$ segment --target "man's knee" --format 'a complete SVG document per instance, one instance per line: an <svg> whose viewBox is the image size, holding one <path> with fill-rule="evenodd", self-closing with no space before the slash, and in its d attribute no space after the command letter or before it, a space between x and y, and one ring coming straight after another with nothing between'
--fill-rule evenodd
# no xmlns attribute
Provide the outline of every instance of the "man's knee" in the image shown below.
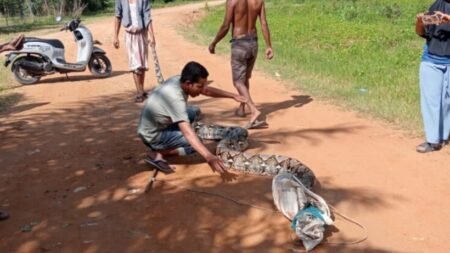
<svg viewBox="0 0 450 253"><path fill-rule="evenodd" d="M235 87L239 89L240 88L246 88L246 80L245 78L243 79L238 79L234 81L233 82Z"/></svg>
<svg viewBox="0 0 450 253"><path fill-rule="evenodd" d="M190 106L187 108L187 112L189 120L191 123L196 121L200 119L201 115L201 111L199 107L195 106Z"/></svg>

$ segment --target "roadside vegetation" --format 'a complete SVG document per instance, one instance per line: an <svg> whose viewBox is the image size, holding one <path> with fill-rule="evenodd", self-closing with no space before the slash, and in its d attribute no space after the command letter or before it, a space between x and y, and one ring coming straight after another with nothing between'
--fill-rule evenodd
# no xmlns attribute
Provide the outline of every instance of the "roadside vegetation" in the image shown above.
<svg viewBox="0 0 450 253"><path fill-rule="evenodd" d="M409 0L401 0L395 1L383 0L266 0L266 6L275 54L274 60L268 61L263 58L265 46L260 33L260 55L256 66L277 78L291 80L298 88L316 97L320 97L362 112L394 123L399 126L414 130L421 129L421 120L419 104L418 71L422 48L424 41L415 34L414 29L416 13L425 11L433 1ZM212 39L223 20L224 6L208 9L207 14L196 25L197 35L192 38L206 46ZM223 40L218 51L229 53L227 40Z"/></svg>

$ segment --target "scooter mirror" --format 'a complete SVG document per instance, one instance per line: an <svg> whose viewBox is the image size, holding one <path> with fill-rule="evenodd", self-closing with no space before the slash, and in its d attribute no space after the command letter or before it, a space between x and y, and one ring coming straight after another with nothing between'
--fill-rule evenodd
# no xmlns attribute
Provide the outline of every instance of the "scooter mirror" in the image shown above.
<svg viewBox="0 0 450 253"><path fill-rule="evenodd" d="M57 23L61 22L62 18L61 16L57 16L56 18L56 22L59 22Z"/></svg>

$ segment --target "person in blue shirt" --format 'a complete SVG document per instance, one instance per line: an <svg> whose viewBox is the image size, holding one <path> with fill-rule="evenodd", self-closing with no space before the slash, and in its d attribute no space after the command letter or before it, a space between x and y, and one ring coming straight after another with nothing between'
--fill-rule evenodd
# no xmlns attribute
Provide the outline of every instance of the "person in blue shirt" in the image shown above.
<svg viewBox="0 0 450 253"><path fill-rule="evenodd" d="M450 0L437 0L430 6L428 14L421 13L416 16L416 33L426 40L420 66L419 74L420 90L420 103L425 135L425 142L417 146L416 150L420 153L425 153L440 150L444 144L448 144L450 129L450 36ZM428 25L424 25L423 20L423 15L435 14L439 13L441 17L437 24Z"/></svg>

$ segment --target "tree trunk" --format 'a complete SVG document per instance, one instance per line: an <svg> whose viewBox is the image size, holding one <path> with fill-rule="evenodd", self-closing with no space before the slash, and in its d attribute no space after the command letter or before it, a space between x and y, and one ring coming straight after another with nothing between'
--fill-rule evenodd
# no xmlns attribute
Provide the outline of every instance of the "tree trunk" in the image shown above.
<svg viewBox="0 0 450 253"><path fill-rule="evenodd" d="M72 14L76 13L79 7L78 4L78 0L73 0L73 5Z"/></svg>
<svg viewBox="0 0 450 253"><path fill-rule="evenodd" d="M32 19L33 22L34 20L34 16L35 18L33 11L32 4L30 0L27 0L25 1L27 5L29 10L29 14Z"/></svg>
<svg viewBox="0 0 450 253"><path fill-rule="evenodd" d="M50 16L50 10L47 0L44 0L42 9L44 13L46 13L47 16Z"/></svg>
<svg viewBox="0 0 450 253"><path fill-rule="evenodd" d="M9 11L7 7L7 4L6 6L4 1L3 4L3 6L5 18L7 28L9 26L8 21Z"/></svg>
<svg viewBox="0 0 450 253"><path fill-rule="evenodd" d="M58 11L59 13L55 16L61 16L61 17L65 15L65 0L60 0L59 2Z"/></svg>

